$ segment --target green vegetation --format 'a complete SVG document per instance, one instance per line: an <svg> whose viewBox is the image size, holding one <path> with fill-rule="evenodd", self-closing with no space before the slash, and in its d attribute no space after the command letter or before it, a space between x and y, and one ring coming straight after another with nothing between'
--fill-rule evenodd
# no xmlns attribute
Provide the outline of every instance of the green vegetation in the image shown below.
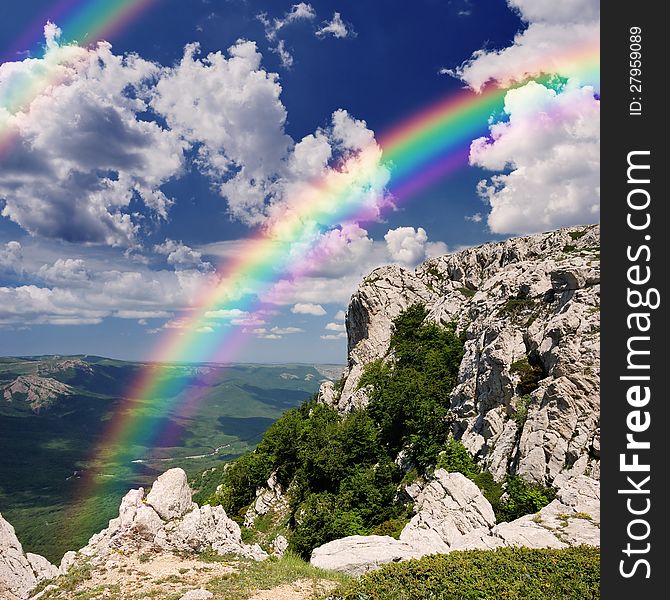
<svg viewBox="0 0 670 600"><path fill-rule="evenodd" d="M569 232L569 235L573 241L579 240L581 238L585 235L586 235L587 231L585 230L581 230L583 231L573 231Z"/></svg>
<svg viewBox="0 0 670 600"><path fill-rule="evenodd" d="M532 397L528 394L525 394L519 398L516 405L514 415L514 419L519 429L522 429L527 419L528 413L528 409L532 401Z"/></svg>
<svg viewBox="0 0 670 600"><path fill-rule="evenodd" d="M461 442L452 439L447 442L444 452L440 454L436 467L444 469L449 472L458 472L472 480L480 489L483 495L491 504L498 522L511 521L524 515L534 513L538 511L554 499L555 491L551 488L529 483L516 475L507 475L503 482L496 482L490 473L481 469Z"/></svg>
<svg viewBox="0 0 670 600"><path fill-rule="evenodd" d="M532 310L535 306L535 301L530 298L509 298L501 308L499 309L498 314L503 317L516 317L525 312Z"/></svg>
<svg viewBox="0 0 670 600"><path fill-rule="evenodd" d="M492 551L479 550L431 556L420 559L389 565L342 586L333 595L340 600L479 600L595 600L600 598L600 568L599 549L590 547L559 549L502 548Z"/></svg>
<svg viewBox="0 0 670 600"><path fill-rule="evenodd" d="M235 567L240 570L212 579L203 586L214 594L218 600L246 600L252 596L260 590L268 590L280 585L300 580L306 580L310 582L315 597L326 591L328 582L345 585L352 579L344 574L331 571L325 571L311 566L295 554L288 552L280 559L272 557L262 562L257 562L252 560L236 562ZM226 557L218 557L221 562L227 562Z"/></svg>
<svg viewBox="0 0 670 600"><path fill-rule="evenodd" d="M453 327L443 328L433 323L424 323L427 312L423 306L417 304L410 307L394 321L394 331L391 338L390 351L394 359L393 363L374 362L366 367L360 385L370 385L368 412L379 430L381 441L389 457L395 457L404 447L408 450L411 460L422 472L435 463L447 440L451 420L449 396L457 380L458 371L463 355L464 339L456 335Z"/></svg>
<svg viewBox="0 0 670 600"><path fill-rule="evenodd" d="M460 287L459 286L458 291L466 297L469 298L473 297L476 293L476 290L466 287Z"/></svg>
<svg viewBox="0 0 670 600"><path fill-rule="evenodd" d="M219 477L220 489L208 498L209 503L223 505L228 514L241 522L247 507L255 497L255 491L275 471L278 482L289 492L290 547L301 556L308 557L314 547L343 536L384 531L396 536L409 518L408 506L397 500L395 495L404 474L393 461L401 449L407 448L412 461L423 472L436 461L447 440L449 428L449 394L455 383L463 351L463 342L451 329L423 323L427 312L421 305L414 305L395 320L391 343L394 360L392 364L377 362L367 366L360 385L370 386L370 403L367 409L340 416L334 409L318 404L313 400L287 412L270 427L254 452L244 455Z"/></svg>
<svg viewBox="0 0 670 600"><path fill-rule="evenodd" d="M540 380L544 378L544 373L542 367L537 364L531 364L528 357L526 356L510 364L510 373L519 375L520 379L517 388L522 395L526 395L531 393L538 388Z"/></svg>
<svg viewBox="0 0 670 600"><path fill-rule="evenodd" d="M562 249L564 253L571 253L573 252L577 249L575 245L567 244Z"/></svg>
<svg viewBox="0 0 670 600"><path fill-rule="evenodd" d="M443 281L445 277L435 264L431 264L426 268L426 272L434 278L438 280L439 281Z"/></svg>

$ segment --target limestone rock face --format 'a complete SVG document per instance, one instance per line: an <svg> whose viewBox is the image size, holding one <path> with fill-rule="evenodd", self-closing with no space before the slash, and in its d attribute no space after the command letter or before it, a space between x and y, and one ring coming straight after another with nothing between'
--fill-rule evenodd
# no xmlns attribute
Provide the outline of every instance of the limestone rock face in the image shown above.
<svg viewBox="0 0 670 600"><path fill-rule="evenodd" d="M600 305L599 226L570 228L481 246L429 260L412 272L397 266L382 267L369 274L352 297L347 314L348 364L341 396L325 383L318 400L337 408L342 413L367 404L367 393L357 387L365 365L376 359L393 360L388 354L393 319L411 304L421 301L429 311L427 319L443 324L455 323L458 333L466 334L465 353L449 403L456 419L452 432L500 481L507 472L518 473L527 480L550 485L561 474L569 471L599 478L599 311ZM525 418L513 418L522 410Z"/></svg>
<svg viewBox="0 0 670 600"><path fill-rule="evenodd" d="M224 509L220 506L213 507L206 505L188 513L181 521L168 524L165 530L166 541L172 548L199 553L210 548L222 555L232 553L258 559L268 556L256 545L250 547L242 543L239 525L227 517Z"/></svg>
<svg viewBox="0 0 670 600"><path fill-rule="evenodd" d="M451 546L465 534L482 527L491 528L495 523L495 515L489 502L485 499L476 485L470 480L460 473L449 473L439 468L435 473L435 478L419 493L415 506L417 512L403 530L399 539L423 553L448 552Z"/></svg>
<svg viewBox="0 0 670 600"><path fill-rule="evenodd" d="M15 534L14 528L0 515L0 597L10 600L21 599L27 597L29 591L37 584L37 580L29 562L25 556L21 545Z"/></svg>
<svg viewBox="0 0 670 600"><path fill-rule="evenodd" d="M30 553L24 554L22 546L17 537L13 526L0 515L0 597L4 600L23 600L29 597L29 593L40 581L57 576L58 569L42 556Z"/></svg>
<svg viewBox="0 0 670 600"><path fill-rule="evenodd" d="M276 472L273 472L266 482L266 487L261 487L257 489L255 502L249 508L245 514L244 525L251 528L255 519L272 511L276 513L282 512L288 509L288 502L281 485L277 480L276 476Z"/></svg>
<svg viewBox="0 0 670 600"><path fill-rule="evenodd" d="M207 505L199 507L191 501L192 492L187 483L185 473L180 469L172 469L159 477L152 487L152 492L145 498L143 488L130 490L121 501L119 516L109 521L108 527L91 537L87 545L79 551L81 555L104 561L116 552L124 553L178 551L198 553L210 549L221 554L235 554L257 560L267 559L267 554L257 545L249 546L242 541L240 527L229 518L221 506L214 507ZM65 573L77 560L76 553L66 553L61 564L60 573ZM166 519L161 517L154 506L159 507L164 514L179 515Z"/></svg>
<svg viewBox="0 0 670 600"><path fill-rule="evenodd" d="M167 471L158 477L154 483L151 490L147 496L146 503L153 508L160 517L164 520L168 520L183 517L187 512L193 508L192 496L192 492L188 484L186 473L181 468L175 468Z"/></svg>
<svg viewBox="0 0 670 600"><path fill-rule="evenodd" d="M420 553L405 542L397 540L389 536L351 536L329 542L315 549L312 553L310 563L320 568L345 572L357 576L380 567L384 564L419 557Z"/></svg>
<svg viewBox="0 0 670 600"><path fill-rule="evenodd" d="M58 568L50 563L47 559L40 555L32 553L26 553L26 557L34 573L38 582L47 579L51 579L57 577L59 573Z"/></svg>

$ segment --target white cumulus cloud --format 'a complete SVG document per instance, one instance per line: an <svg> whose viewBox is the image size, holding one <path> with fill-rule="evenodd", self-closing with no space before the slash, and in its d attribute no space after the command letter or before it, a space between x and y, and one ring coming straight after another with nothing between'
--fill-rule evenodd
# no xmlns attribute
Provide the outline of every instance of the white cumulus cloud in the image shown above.
<svg viewBox="0 0 670 600"><path fill-rule="evenodd" d="M305 303L297 303L291 308L291 312L295 314L301 314L317 316L322 316L326 314L325 308L319 304Z"/></svg>
<svg viewBox="0 0 670 600"><path fill-rule="evenodd" d="M0 128L15 138L11 151L3 159L3 173L0 179L0 198L5 200L2 214L32 234L74 242L104 243L123 246L134 243L138 225L129 209L132 199L140 199L158 218L165 218L171 202L160 189L163 184L180 172L183 162L183 144L176 134L138 116L148 108L144 92L147 84L160 73L159 67L134 55L115 56L106 42L87 49L58 43L59 30L51 25L46 27L47 45L44 57L0 64L0 98L31 87L42 91L29 103L0 105ZM44 80L57 83L45 87Z"/></svg>

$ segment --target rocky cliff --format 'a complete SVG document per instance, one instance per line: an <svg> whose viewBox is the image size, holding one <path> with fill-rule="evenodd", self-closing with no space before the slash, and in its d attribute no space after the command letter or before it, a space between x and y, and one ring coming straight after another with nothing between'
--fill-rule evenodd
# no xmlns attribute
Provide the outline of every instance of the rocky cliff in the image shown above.
<svg viewBox="0 0 670 600"><path fill-rule="evenodd" d="M430 310L427 319L443 324L456 323L457 331L466 335L465 354L450 402L454 418L453 433L499 481L510 471L536 483L552 484L560 473L583 474L599 479L599 325L600 311L599 226L587 226L567 229L485 245L429 260L412 272L397 266L380 267L367 276L352 298L347 311L348 364L340 394L330 381L321 386L319 401L336 406L341 413L367 404L366 391L358 386L364 367L375 359L387 359L393 319L413 303L422 303Z"/></svg>
<svg viewBox="0 0 670 600"><path fill-rule="evenodd" d="M538 512L507 523L497 523L491 506L474 483L460 474L438 469L430 479L417 481L404 490L414 503L414 515L397 540L386 536L352 536L327 543L312 552L313 565L359 574L385 563L458 550L519 546L559 548L583 544L599 546L599 314L599 226L590 226L567 229L480 246L427 261L413 272L392 265L372 271L353 296L347 311L348 367L339 385L323 383L318 399L343 413L368 405L368 390L359 384L366 366L375 360L394 361L389 349L394 319L410 306L419 302L429 310L426 320L453 326L467 341L456 384L450 396L451 432L498 482L510 473L533 483L555 487L557 498Z"/></svg>

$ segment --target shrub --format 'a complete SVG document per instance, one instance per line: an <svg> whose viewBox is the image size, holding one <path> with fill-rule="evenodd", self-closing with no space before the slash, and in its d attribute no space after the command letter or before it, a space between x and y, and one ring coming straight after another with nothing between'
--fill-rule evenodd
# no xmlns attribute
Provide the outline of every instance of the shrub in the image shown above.
<svg viewBox="0 0 670 600"><path fill-rule="evenodd" d="M523 395L529 394L538 388L540 380L544 378L544 372L540 365L530 363L528 357L525 357L512 363L510 367L510 374L518 373L520 377L518 388L519 392Z"/></svg>
<svg viewBox="0 0 670 600"><path fill-rule="evenodd" d="M498 522L505 521L511 521L525 515L535 513L551 502L555 497L556 491L552 488L528 482L516 475L507 475L505 485L505 500L498 503L494 508Z"/></svg>
<svg viewBox="0 0 670 600"><path fill-rule="evenodd" d="M444 451L440 455L437 462L436 468L442 468L449 472L458 472L475 481L480 472L480 468L475 462L472 456L462 443L452 438L449 438Z"/></svg>
<svg viewBox="0 0 670 600"><path fill-rule="evenodd" d="M459 286L458 291L466 297L469 298L473 297L476 293L476 292L477 291L467 287L460 287Z"/></svg>
<svg viewBox="0 0 670 600"><path fill-rule="evenodd" d="M331 596L341 600L487 600L588 600L600 599L600 564L598 548L582 546L574 548L557 549L501 548L494 550L477 550L430 556L421 559L386 565L379 570L364 575L361 579L342 586Z"/></svg>
<svg viewBox="0 0 670 600"><path fill-rule="evenodd" d="M435 463L447 439L450 427L449 396L457 380L458 371L464 352L464 340L456 334L453 327L444 328L434 323L424 323L427 312L422 305L416 303L394 320L394 327L390 343L390 352L394 359L391 365L378 361L366 367L360 384L371 386L368 412L379 429L381 441L388 456L395 456L403 447L408 449L412 460L422 472Z"/></svg>
<svg viewBox="0 0 670 600"><path fill-rule="evenodd" d="M528 409L532 401L532 397L528 394L525 394L518 399L513 418L517 424L518 428L522 429L527 419L528 413Z"/></svg>
<svg viewBox="0 0 670 600"><path fill-rule="evenodd" d="M535 301L530 298L520 298L509 298L497 313L501 316L506 316L515 317L522 313L533 309L535 305Z"/></svg>

